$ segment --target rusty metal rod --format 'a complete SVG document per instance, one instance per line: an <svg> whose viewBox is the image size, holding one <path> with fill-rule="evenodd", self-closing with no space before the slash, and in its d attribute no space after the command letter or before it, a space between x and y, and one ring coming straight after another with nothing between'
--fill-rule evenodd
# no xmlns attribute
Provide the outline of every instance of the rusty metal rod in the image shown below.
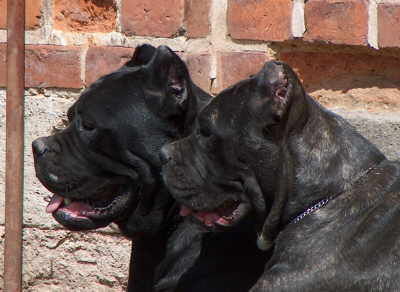
<svg viewBox="0 0 400 292"><path fill-rule="evenodd" d="M6 292L18 292L22 291L22 237L23 215L23 172L24 150L24 87L25 63L24 40L25 18L25 0L13 0L7 2L7 85L6 108L6 161L5 196L5 238L4 261L4 287Z"/></svg>

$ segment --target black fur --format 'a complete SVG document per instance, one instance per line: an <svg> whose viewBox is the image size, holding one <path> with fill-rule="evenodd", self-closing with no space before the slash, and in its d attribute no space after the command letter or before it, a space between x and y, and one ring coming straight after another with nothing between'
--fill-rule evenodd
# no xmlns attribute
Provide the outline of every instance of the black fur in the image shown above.
<svg viewBox="0 0 400 292"><path fill-rule="evenodd" d="M69 229L78 231L103 227L112 222L116 222L124 234L134 239L128 291L152 291L154 269L163 257L170 226L175 224L177 213L172 199L163 187L160 177L160 163L159 152L162 145L180 137L190 131L198 111L210 99L209 95L193 84L183 61L167 47L161 46L157 49L149 45L142 45L136 49L133 58L124 66L118 70L101 78L86 89L68 111L69 124L67 128L53 135L36 139L32 144L37 176L46 188L59 196L80 202L84 199L89 199L93 202L106 198L110 200L123 192L127 203L108 215L74 216L61 207L53 213L55 219Z"/></svg>

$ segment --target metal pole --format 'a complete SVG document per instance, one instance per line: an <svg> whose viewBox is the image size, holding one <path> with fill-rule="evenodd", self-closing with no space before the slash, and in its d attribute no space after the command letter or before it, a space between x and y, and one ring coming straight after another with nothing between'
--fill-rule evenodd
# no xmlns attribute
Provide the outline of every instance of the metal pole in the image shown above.
<svg viewBox="0 0 400 292"><path fill-rule="evenodd" d="M22 235L23 213L23 183L24 139L24 77L25 73L24 60L25 56L24 47L25 5L25 0L13 0L7 2L7 86L6 109L6 161L5 196L5 239L4 262L4 287L6 292L17 292L22 291Z"/></svg>

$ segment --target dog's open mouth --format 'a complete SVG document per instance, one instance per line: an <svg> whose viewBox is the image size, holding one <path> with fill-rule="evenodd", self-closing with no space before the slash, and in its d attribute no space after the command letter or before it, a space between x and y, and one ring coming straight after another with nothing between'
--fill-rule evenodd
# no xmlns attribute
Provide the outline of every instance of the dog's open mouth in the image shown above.
<svg viewBox="0 0 400 292"><path fill-rule="evenodd" d="M180 211L180 216L185 216L192 215L204 224L209 227L213 227L217 226L228 227L232 226L239 222L248 212L250 208L249 204L236 200L230 200L232 199L226 201L218 207L210 211L196 211L186 206L182 205Z"/></svg>
<svg viewBox="0 0 400 292"><path fill-rule="evenodd" d="M67 198L57 194L54 194L51 198L46 208L46 212L52 214L53 216L59 223L72 230L82 230L93 229L107 225L122 215L130 204L131 197L131 190L122 186L111 189L108 195L103 194L97 197L93 196L89 199L75 199Z"/></svg>

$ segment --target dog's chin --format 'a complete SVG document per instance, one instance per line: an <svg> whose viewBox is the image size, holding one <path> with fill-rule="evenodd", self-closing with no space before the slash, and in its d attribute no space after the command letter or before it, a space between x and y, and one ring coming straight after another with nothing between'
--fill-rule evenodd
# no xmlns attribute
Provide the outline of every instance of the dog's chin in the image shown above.
<svg viewBox="0 0 400 292"><path fill-rule="evenodd" d="M210 229L221 229L231 228L235 226L240 222L250 213L252 208L250 203L243 199L245 197L240 187L235 186L231 192L219 192L214 195L209 195L216 190L205 190L202 188L197 186L196 182L183 180L184 177L179 180L172 176L164 175L164 181L169 191L176 200L181 204L180 215L184 217L188 216L192 216L194 220ZM208 200L211 196L215 199L212 201Z"/></svg>
<svg viewBox="0 0 400 292"><path fill-rule="evenodd" d="M77 231L90 230L104 227L114 221L123 219L132 207L137 196L137 194L129 187L121 186L115 190L116 192L107 196L103 195L101 199L96 198L95 194L89 199L80 200L67 198L57 194L53 195L45 211L52 214L56 221L65 227L70 230Z"/></svg>
<svg viewBox="0 0 400 292"><path fill-rule="evenodd" d="M210 229L217 230L221 230L230 229L236 226L246 218L251 211L251 206L248 202L244 202L240 200L231 199L227 199L221 204L216 208L209 210L195 210L185 205L181 205L180 214L182 217L191 216L194 220Z"/></svg>
<svg viewBox="0 0 400 292"><path fill-rule="evenodd" d="M94 220L88 217L79 216L75 216L75 215L68 212L64 212L63 210L59 210L51 214L55 220L69 230L74 231L78 231L93 230L99 228L105 227L110 224L113 220Z"/></svg>

